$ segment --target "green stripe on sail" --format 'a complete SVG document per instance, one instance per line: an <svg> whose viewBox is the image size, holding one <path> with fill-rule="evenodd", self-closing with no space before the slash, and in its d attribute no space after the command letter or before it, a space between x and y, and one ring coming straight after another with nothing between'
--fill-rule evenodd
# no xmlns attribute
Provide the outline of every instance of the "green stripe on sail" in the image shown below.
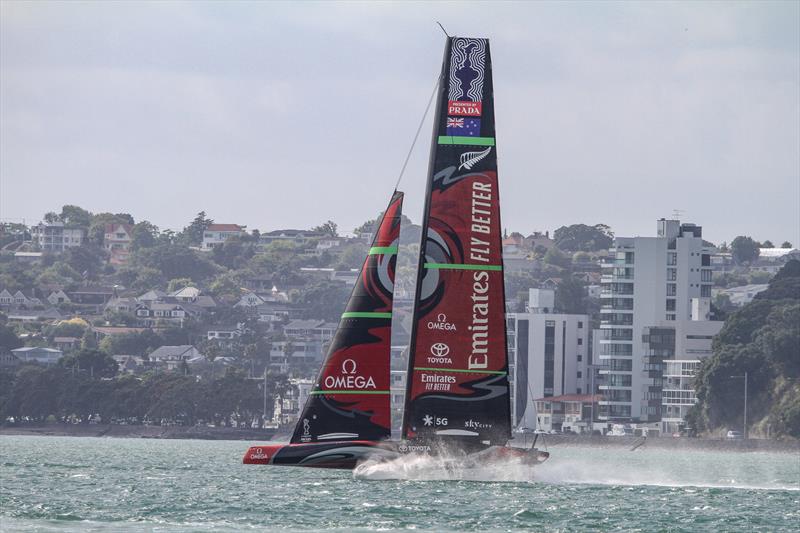
<svg viewBox="0 0 800 533"><path fill-rule="evenodd" d="M316 390L309 393L312 395L343 394L360 395L387 395L391 393L391 391L381 390L370 391L364 390Z"/></svg>
<svg viewBox="0 0 800 533"><path fill-rule="evenodd" d="M369 255L390 254L396 254L398 250L397 246L391 246L387 247L371 247L369 251Z"/></svg>
<svg viewBox="0 0 800 533"><path fill-rule="evenodd" d="M341 315L342 318L382 318L380 319L392 318L392 312L346 312Z"/></svg>
<svg viewBox="0 0 800 533"><path fill-rule="evenodd" d="M491 137L476 137L454 136L438 136L438 145L466 145L489 146L495 146L495 138Z"/></svg>
<svg viewBox="0 0 800 533"><path fill-rule="evenodd" d="M426 371L443 372L468 373L502 375L508 374L504 371L478 370L462 369L440 368L418 367L414 367L414 370Z"/></svg>
<svg viewBox="0 0 800 533"><path fill-rule="evenodd" d="M425 263L424 267L428 269L462 270L475 270L498 271L502 271L502 266L498 265L465 264L446 263Z"/></svg>

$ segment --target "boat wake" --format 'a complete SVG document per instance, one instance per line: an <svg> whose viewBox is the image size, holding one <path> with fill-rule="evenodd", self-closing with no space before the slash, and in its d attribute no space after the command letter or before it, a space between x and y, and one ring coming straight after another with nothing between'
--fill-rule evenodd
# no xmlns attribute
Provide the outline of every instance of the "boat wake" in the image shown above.
<svg viewBox="0 0 800 533"><path fill-rule="evenodd" d="M477 465L457 456L438 456L407 455L386 461L368 460L357 465L353 474L355 479L370 480L419 480L424 481L457 480L503 482L531 482L534 478L534 468L524 464L520 458L504 458ZM538 465L535 469L542 468Z"/></svg>

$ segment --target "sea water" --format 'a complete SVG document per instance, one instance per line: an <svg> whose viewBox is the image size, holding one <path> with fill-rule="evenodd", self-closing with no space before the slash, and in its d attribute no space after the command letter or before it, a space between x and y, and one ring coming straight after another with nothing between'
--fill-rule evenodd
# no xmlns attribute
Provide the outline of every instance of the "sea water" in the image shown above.
<svg viewBox="0 0 800 533"><path fill-rule="evenodd" d="M676 451L650 448L552 447L550 460L532 470L516 462L466 469L438 460L407 459L384 464L364 464L354 472L240 464L248 442L55 437L0 437L0 530L7 531L357 531L796 531L800 525L800 457L795 453Z"/></svg>

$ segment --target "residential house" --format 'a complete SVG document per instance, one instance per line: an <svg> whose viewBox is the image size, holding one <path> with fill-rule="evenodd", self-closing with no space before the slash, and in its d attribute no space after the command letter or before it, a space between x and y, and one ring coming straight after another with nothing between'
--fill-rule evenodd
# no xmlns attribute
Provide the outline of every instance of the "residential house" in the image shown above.
<svg viewBox="0 0 800 533"><path fill-rule="evenodd" d="M66 336L58 336L54 338L53 343L57 349L64 351L70 351L81 346L81 339L76 337Z"/></svg>
<svg viewBox="0 0 800 533"><path fill-rule="evenodd" d="M27 294L20 290L15 291L13 294L5 288L0 293L0 306L9 307L19 307L25 309L35 307L41 307L43 304L41 300L34 296L32 292L28 292Z"/></svg>
<svg viewBox="0 0 800 533"><path fill-rule="evenodd" d="M793 248L759 248L759 257L751 264L750 269L760 271L767 272L772 275L776 274L787 262L793 259L800 260L800 250Z"/></svg>
<svg viewBox="0 0 800 533"><path fill-rule="evenodd" d="M66 303L71 303L71 301L67 294L61 289L57 289L50 292L46 300L53 305L65 304Z"/></svg>
<svg viewBox="0 0 800 533"><path fill-rule="evenodd" d="M114 297L105 305L104 309L105 313L114 312L131 313L135 312L139 304L138 299L131 297Z"/></svg>
<svg viewBox="0 0 800 533"><path fill-rule="evenodd" d="M242 226L235 224L211 224L205 229L201 246L203 250L209 250L226 242L229 238L246 235L245 230L246 226Z"/></svg>
<svg viewBox="0 0 800 533"><path fill-rule="evenodd" d="M86 285L67 293L71 302L77 305L94 306L99 310L113 298L117 295L117 291L124 288L117 286Z"/></svg>
<svg viewBox="0 0 800 533"><path fill-rule="evenodd" d="M109 263L117 265L124 264L127 262L131 250L133 225L129 224L105 223L104 242L104 248L109 252Z"/></svg>
<svg viewBox="0 0 800 533"><path fill-rule="evenodd" d="M130 355L113 355L112 357L118 364L118 371L122 373L134 374L138 374L144 371L147 366L147 362L142 357Z"/></svg>
<svg viewBox="0 0 800 533"><path fill-rule="evenodd" d="M169 296L183 302L191 302L195 301L201 292L198 288L192 286L188 286L169 293Z"/></svg>
<svg viewBox="0 0 800 533"><path fill-rule="evenodd" d="M276 230L269 232L260 234L259 241L262 244L269 244L273 242L292 242L296 244L304 244L310 240L323 237L327 234L308 230L284 229L286 230Z"/></svg>
<svg viewBox="0 0 800 533"><path fill-rule="evenodd" d="M57 349L42 347L23 347L12 350L11 351L14 356L22 362L35 362L47 365L56 364L63 355L62 351Z"/></svg>
<svg viewBox="0 0 800 533"><path fill-rule="evenodd" d="M137 296L137 301L143 303L150 303L155 302L160 300L167 295L167 293L156 289L147 292L138 297Z"/></svg>
<svg viewBox="0 0 800 533"><path fill-rule="evenodd" d="M756 295L768 288L768 284L751 284L747 285L725 289L720 291L719 292L728 296L732 304L736 306L742 306L751 302Z"/></svg>
<svg viewBox="0 0 800 533"><path fill-rule="evenodd" d="M244 323L240 323L235 325L219 326L215 326L209 329L206 336L208 340L215 340L229 343L235 339L241 337L244 329Z"/></svg>
<svg viewBox="0 0 800 533"><path fill-rule="evenodd" d="M198 357L204 357L193 345L179 345L177 346L162 346L149 354L149 360L153 363L168 367L166 369L173 370L179 367L182 362Z"/></svg>
<svg viewBox="0 0 800 533"><path fill-rule="evenodd" d="M274 416L273 421L280 425L291 425L295 424L313 388L313 380L305 379L291 378L289 381L290 386L283 396L275 399Z"/></svg>
<svg viewBox="0 0 800 533"><path fill-rule="evenodd" d="M60 320L62 316L55 307L48 309L40 309L36 310L22 309L12 309L7 312L8 321L31 322L42 320Z"/></svg>
<svg viewBox="0 0 800 533"><path fill-rule="evenodd" d="M538 427L529 429L538 429L546 431L573 431L577 433L590 432L592 415L596 416L599 411L598 402L602 399L601 395L566 394L557 396L537 398L534 402L536 407Z"/></svg>
<svg viewBox="0 0 800 533"><path fill-rule="evenodd" d="M154 325L159 322L171 322L181 324L186 317L191 316L187 311L185 305L177 303L163 303L156 302L152 303L139 303L136 307L134 314L141 323L150 326Z"/></svg>
<svg viewBox="0 0 800 533"><path fill-rule="evenodd" d="M86 238L86 232L83 228L69 227L60 222L47 223L43 222L38 225L31 228L32 241L38 245L44 251L58 254L71 247L77 247L83 244Z"/></svg>

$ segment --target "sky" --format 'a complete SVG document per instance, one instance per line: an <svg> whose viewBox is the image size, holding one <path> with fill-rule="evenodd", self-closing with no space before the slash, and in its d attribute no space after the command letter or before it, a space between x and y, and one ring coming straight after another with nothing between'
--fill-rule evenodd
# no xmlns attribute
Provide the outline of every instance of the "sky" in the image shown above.
<svg viewBox="0 0 800 533"><path fill-rule="evenodd" d="M581 2L291 3L265 2L25 2L4 0L0 4L0 220L33 223L65 204L77 204L93 212L126 212L164 228L181 229L201 210L217 222L244 224L250 229L307 228L332 219L346 232L378 214L388 201L438 75L445 42L437 20L453 35L490 38L493 65L502 223L510 231L552 230L571 223L608 224L619 236L655 236L655 219L675 215L704 227L704 238L719 243L740 235L800 245L800 2ZM406 215L420 221L432 127L429 115L399 188L406 192Z"/></svg>

